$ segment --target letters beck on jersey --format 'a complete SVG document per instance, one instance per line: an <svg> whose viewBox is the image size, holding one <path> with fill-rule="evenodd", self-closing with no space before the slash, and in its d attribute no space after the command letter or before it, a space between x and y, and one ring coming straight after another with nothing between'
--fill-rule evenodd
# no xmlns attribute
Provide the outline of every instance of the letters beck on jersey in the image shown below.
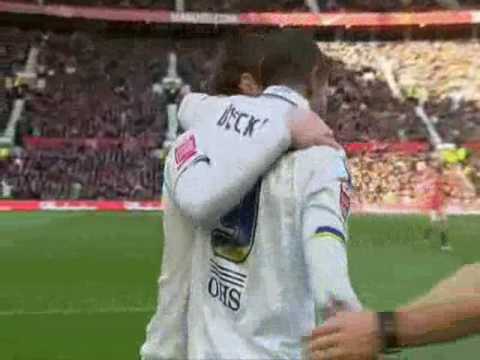
<svg viewBox="0 0 480 360"><path fill-rule="evenodd" d="M257 130L267 123L270 119L260 119L255 117L254 115L239 111L231 104L225 111L218 121L216 125L228 131L233 131L244 137L252 137Z"/></svg>

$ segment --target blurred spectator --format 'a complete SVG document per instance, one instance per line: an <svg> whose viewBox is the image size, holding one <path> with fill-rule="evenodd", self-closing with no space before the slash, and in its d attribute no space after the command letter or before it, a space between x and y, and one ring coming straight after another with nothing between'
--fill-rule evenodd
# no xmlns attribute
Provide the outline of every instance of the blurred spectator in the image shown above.
<svg viewBox="0 0 480 360"><path fill-rule="evenodd" d="M22 94L27 100L27 109L17 128L18 145L24 136L66 139L72 144L80 139L113 141L117 147L106 149L75 145L53 150L30 149L8 161L0 161L2 188L8 183L15 198L58 199L66 198L97 199L147 199L161 197L162 164L158 156L150 153L164 142L166 127L166 99L158 88L167 70L167 54L173 50L178 54L178 75L196 91L206 91L215 68L216 39L207 38L180 39L174 42L165 38L141 37L114 37L100 34L76 32L72 34L44 33L37 65L37 86ZM444 139L457 142L480 141L480 89L478 43L464 41L424 42L386 42L352 43L339 41L334 43L321 43L320 47L333 59L334 67L331 78L328 121L342 142L429 140L425 128L414 112L420 98L424 98L426 110ZM421 195L415 185L421 180L423 169L431 167L427 155L375 154L358 155L350 159L360 201L366 203L416 202ZM471 201L478 192L480 164L472 160L471 164L450 167L444 172L449 181L444 191L449 197L462 202ZM15 48L9 68L22 68L29 45L39 34L14 30L10 31L20 40ZM147 146L139 146L132 139L155 139Z"/></svg>
<svg viewBox="0 0 480 360"><path fill-rule="evenodd" d="M318 0L318 6L320 10L329 11L347 10L348 11L412 11L436 9L456 9L464 7L478 7L478 3L474 0ZM186 8L189 11L209 12L207 11L218 12L263 11L277 11L281 12L296 11L308 11L312 8L306 1L300 0L185 0ZM174 0L12 0L14 1L41 4L59 4L93 6L153 8L168 10L174 10Z"/></svg>
<svg viewBox="0 0 480 360"><path fill-rule="evenodd" d="M415 188L415 175L418 180L417 164L426 160L421 156L404 156L397 154L386 154L366 154L358 156L354 156L350 161L351 170L354 181L357 198L361 203L381 203L394 204L403 202L408 203L415 201L415 198L421 195L416 193Z"/></svg>
<svg viewBox="0 0 480 360"><path fill-rule="evenodd" d="M336 127L337 132L347 141L355 140L349 132L360 132L366 137L378 139L426 138L425 130L414 113L417 98L425 98L426 112L431 116L444 141L462 143L469 140L480 125L480 71L480 58L476 55L480 50L480 44L475 41L459 41L350 42L341 42L321 43L320 48L337 61L338 72L333 76L333 95L331 103L332 121L341 121L340 128ZM386 80L388 66L404 100L396 97L392 89ZM354 127L345 134L345 128Z"/></svg>
<svg viewBox="0 0 480 360"><path fill-rule="evenodd" d="M345 10L348 11L420 11L436 9L447 9L474 8L480 6L476 0L318 0L318 6L320 10L331 11ZM252 11L308 11L311 7L307 1L301 0L224 0L185 0L186 10L206 12L204 11L227 12ZM37 4L41 5L46 4L62 4L71 5L124 7L153 8L165 10L173 10L175 7L175 0L12 0L14 1Z"/></svg>
<svg viewBox="0 0 480 360"><path fill-rule="evenodd" d="M355 198L358 203L369 204L406 205L421 204L428 196L422 183L437 172L436 168L430 155L425 154L409 155L394 153L374 153L351 156L349 163L355 186ZM476 200L480 190L477 180L480 175L480 162L473 161L470 163L458 164L446 166L442 173L443 192L449 201L468 205Z"/></svg>
<svg viewBox="0 0 480 360"><path fill-rule="evenodd" d="M25 60L29 43L29 35L15 28L1 28L0 31L0 135L4 129L8 120L9 114L12 108L12 103L16 95L14 76L15 71L22 69L22 64Z"/></svg>
<svg viewBox="0 0 480 360"><path fill-rule="evenodd" d="M45 200L58 199L133 199L140 200L157 199L161 198L162 182L162 161L148 149L139 149L125 150L120 148L100 151L80 147L61 150L38 150L8 161L0 161L0 170L4 176L0 181L3 193L7 192L18 199L41 199ZM429 172L436 172L428 154L407 155L396 153L367 153L351 156L349 163L355 188L355 203L368 204L405 205L420 204L429 195L419 189ZM447 166L443 173L444 193L450 202L469 205L476 200L480 190L480 161L476 158L469 163Z"/></svg>
<svg viewBox="0 0 480 360"><path fill-rule="evenodd" d="M140 200L157 199L161 198L162 181L162 163L160 159L151 155L149 149L135 149L131 150L117 149L98 151L81 147L59 150L38 150L27 153L24 157L15 159L7 163L0 161L0 166L3 165L7 180L14 197L18 199L40 199L44 200L59 199L136 199Z"/></svg>
<svg viewBox="0 0 480 360"><path fill-rule="evenodd" d="M92 37L83 33L75 33L71 35L50 34L41 49L37 68L42 86L30 94L27 110L27 116L30 120L33 133L38 136L75 138L86 137L124 138L131 136L137 137L147 134L158 138L158 143L162 144L166 125L165 105L167 100L163 94L156 91L155 85L159 85L167 70L167 55L171 49L178 50L180 60L178 65L180 76L197 91L206 89L207 83L201 79L208 79L210 62L207 55L215 42L187 40L175 44L167 39Z"/></svg>

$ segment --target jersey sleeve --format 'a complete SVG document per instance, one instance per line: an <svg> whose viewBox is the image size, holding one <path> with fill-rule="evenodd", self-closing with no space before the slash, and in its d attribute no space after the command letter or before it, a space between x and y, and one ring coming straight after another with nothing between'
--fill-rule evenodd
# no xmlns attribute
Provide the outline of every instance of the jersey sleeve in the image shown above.
<svg viewBox="0 0 480 360"><path fill-rule="evenodd" d="M302 216L302 233L304 249L311 288L315 299L317 310L325 316L327 311L331 311L330 307L337 302L349 310L361 310L361 305L351 285L349 276L346 246L348 239L348 228L347 223L350 207L350 181L348 171L345 165L345 159L341 153L334 150L329 150L324 154L326 158L319 162L317 167L314 162L311 165L313 169L310 173L305 185L304 196L304 206Z"/></svg>
<svg viewBox="0 0 480 360"><path fill-rule="evenodd" d="M155 314L147 327L146 340L141 350L142 360L156 360L187 359L187 313L189 293L191 281L191 275L193 240L193 228L191 222L180 213L173 203L169 202L167 194L166 205L164 213L164 240L161 275L159 279L157 308Z"/></svg>
<svg viewBox="0 0 480 360"><path fill-rule="evenodd" d="M284 113L279 114L279 119L275 119L265 122L254 131L251 136L239 136L232 132L227 132L215 125L218 119L211 119L211 124L202 124L196 125L189 131L180 137L168 155L166 165L166 180L170 195L180 209L196 223L206 225L215 223L219 218L238 204L259 179L268 169L290 147L290 133ZM182 118L187 119L199 108L190 104L182 105ZM225 102L224 98L219 100Z"/></svg>
<svg viewBox="0 0 480 360"><path fill-rule="evenodd" d="M202 108L208 107L209 103L216 98L200 93L190 93L185 95L183 99L180 104L178 112L178 117L180 125L184 130L188 130L195 126L200 117L198 115L202 110Z"/></svg>

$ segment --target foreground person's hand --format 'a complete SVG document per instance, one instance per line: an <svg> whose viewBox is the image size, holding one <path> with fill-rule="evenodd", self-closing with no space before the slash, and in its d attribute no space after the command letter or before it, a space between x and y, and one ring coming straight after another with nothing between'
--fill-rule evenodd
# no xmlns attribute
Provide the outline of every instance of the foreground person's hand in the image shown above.
<svg viewBox="0 0 480 360"><path fill-rule="evenodd" d="M322 326L313 331L309 347L310 355L309 359L314 360L370 360L375 358L380 350L380 341L378 319L374 312L340 312L330 319Z"/></svg>

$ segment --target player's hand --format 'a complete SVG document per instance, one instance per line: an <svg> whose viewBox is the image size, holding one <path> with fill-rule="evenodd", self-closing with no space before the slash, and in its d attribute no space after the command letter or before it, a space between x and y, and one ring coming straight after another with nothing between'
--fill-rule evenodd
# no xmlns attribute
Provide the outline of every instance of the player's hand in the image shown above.
<svg viewBox="0 0 480 360"><path fill-rule="evenodd" d="M323 145L330 146L337 149L343 149L335 140L333 131L328 126L317 114L310 110L295 108L289 112L288 116L292 142L292 147L298 150L308 148L312 146L319 146Z"/></svg>
<svg viewBox="0 0 480 360"><path fill-rule="evenodd" d="M367 312L340 312L330 319L322 326L314 330L312 334L309 346L309 359L314 360L370 360L375 359L380 349L380 342L378 322L376 314L372 312Z"/></svg>

